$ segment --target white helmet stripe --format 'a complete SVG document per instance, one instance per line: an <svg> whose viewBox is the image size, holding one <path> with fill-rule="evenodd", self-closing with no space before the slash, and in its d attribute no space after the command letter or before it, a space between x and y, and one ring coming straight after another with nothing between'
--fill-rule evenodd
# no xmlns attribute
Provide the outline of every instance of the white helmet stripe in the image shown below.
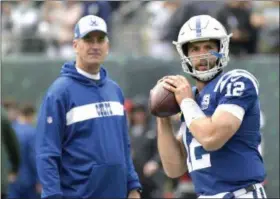
<svg viewBox="0 0 280 199"><path fill-rule="evenodd" d="M200 17L197 17L196 20L196 37L201 37L201 22Z"/></svg>

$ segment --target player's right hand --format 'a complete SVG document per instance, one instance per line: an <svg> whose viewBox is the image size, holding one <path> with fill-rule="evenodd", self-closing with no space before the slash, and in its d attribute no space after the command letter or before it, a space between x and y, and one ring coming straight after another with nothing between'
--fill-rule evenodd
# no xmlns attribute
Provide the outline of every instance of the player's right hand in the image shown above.
<svg viewBox="0 0 280 199"><path fill-rule="evenodd" d="M157 81L157 85L158 84L162 82L170 76L165 76L163 77Z"/></svg>
<svg viewBox="0 0 280 199"><path fill-rule="evenodd" d="M194 99L193 98L192 88L191 85L187 79L187 78L181 75L176 75L178 76L170 76L165 80L165 84L163 86L170 91L174 93L178 104L180 105L183 99L188 98Z"/></svg>
<svg viewBox="0 0 280 199"><path fill-rule="evenodd" d="M168 75L161 78L161 79L157 81L157 84L169 78L174 78L177 76L173 75Z"/></svg>

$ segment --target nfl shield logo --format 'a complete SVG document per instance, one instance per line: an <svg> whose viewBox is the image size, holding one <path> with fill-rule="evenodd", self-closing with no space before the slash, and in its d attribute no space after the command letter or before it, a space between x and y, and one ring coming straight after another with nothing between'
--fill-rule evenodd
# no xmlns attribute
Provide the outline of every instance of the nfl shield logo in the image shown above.
<svg viewBox="0 0 280 199"><path fill-rule="evenodd" d="M205 94L203 97L201 104L201 109L204 110L208 108L210 101L210 94Z"/></svg>

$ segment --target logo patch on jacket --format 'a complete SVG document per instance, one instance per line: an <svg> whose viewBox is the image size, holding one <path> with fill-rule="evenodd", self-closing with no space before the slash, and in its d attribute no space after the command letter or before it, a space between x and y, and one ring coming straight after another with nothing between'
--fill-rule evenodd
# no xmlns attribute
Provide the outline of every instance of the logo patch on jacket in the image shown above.
<svg viewBox="0 0 280 199"><path fill-rule="evenodd" d="M99 103L95 104L96 110L98 115L102 117L103 116L109 116L113 115L113 113L109 102L105 102L103 103Z"/></svg>
<svg viewBox="0 0 280 199"><path fill-rule="evenodd" d="M74 123L97 118L103 117L118 116L124 116L124 109L123 105L119 102L109 101L105 101L107 102L101 102L88 104L80 106L75 107L68 111L66 115L67 125L70 125Z"/></svg>

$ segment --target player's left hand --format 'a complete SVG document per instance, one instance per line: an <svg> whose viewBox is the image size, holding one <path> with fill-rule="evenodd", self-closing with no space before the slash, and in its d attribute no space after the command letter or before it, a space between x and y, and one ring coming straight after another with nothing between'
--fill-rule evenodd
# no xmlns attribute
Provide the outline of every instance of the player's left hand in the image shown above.
<svg viewBox="0 0 280 199"><path fill-rule="evenodd" d="M191 84L189 82L184 76L180 75L175 75L177 76L168 76L168 77L164 79L165 84L164 85L165 88L174 93L178 104L180 105L183 99L188 98L192 98L193 100L193 96Z"/></svg>
<svg viewBox="0 0 280 199"><path fill-rule="evenodd" d="M136 199L134 198L139 199L141 198L140 194L137 190L133 190L129 192L128 199Z"/></svg>

